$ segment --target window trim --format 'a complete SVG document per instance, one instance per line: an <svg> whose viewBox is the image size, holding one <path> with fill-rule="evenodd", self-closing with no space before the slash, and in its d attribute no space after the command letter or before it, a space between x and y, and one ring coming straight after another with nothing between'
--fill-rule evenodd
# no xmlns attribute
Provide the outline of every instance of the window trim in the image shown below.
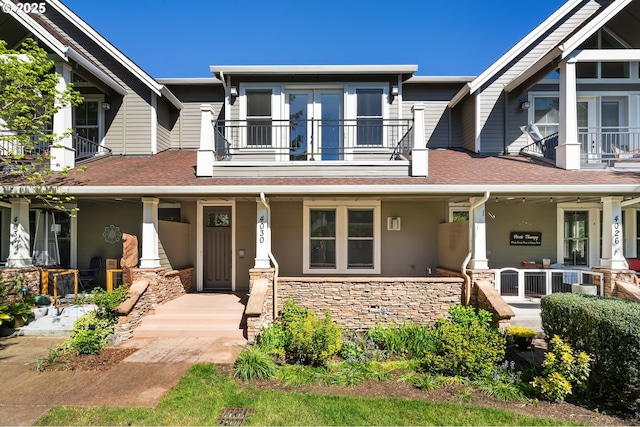
<svg viewBox="0 0 640 427"><path fill-rule="evenodd" d="M303 274L343 274L347 275L372 274L380 274L381 268L381 217L380 200L369 199L356 201L344 200L304 200L303 207ZM336 268L310 268L310 213L312 209L336 209ZM373 209L373 268L361 269L347 268L348 258L348 209Z"/></svg>
<svg viewBox="0 0 640 427"><path fill-rule="evenodd" d="M448 208L448 222L454 222L454 213L457 212L467 212L467 215L469 219L470 211L470 203L466 202L450 202Z"/></svg>
<svg viewBox="0 0 640 427"><path fill-rule="evenodd" d="M599 265L601 256L600 249L600 241L602 233L600 228L599 217L602 207L600 203L560 203L557 207L557 262L563 263L564 258L564 244L565 240L564 229L564 217L565 211L584 211L588 212L589 233L588 240L588 258L586 266L571 266L575 268L589 268Z"/></svg>

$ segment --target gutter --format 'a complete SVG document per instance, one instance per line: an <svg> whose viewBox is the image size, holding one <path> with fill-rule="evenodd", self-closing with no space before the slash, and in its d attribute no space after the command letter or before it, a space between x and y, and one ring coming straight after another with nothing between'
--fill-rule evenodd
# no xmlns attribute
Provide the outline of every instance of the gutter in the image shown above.
<svg viewBox="0 0 640 427"><path fill-rule="evenodd" d="M471 294L471 278L466 272L467 266L471 258L472 254L474 236L473 233L473 223L472 218L474 218L475 209L479 206L483 204L488 200L491 192L487 191L482 198L471 205L469 209L469 251L463 262L461 269L461 273L465 280L464 298L465 307L469 306Z"/></svg>
<svg viewBox="0 0 640 427"><path fill-rule="evenodd" d="M273 319L276 319L278 314L277 293L277 283L279 272L279 265L271 251L271 210L269 205L266 199L264 192L260 192L260 200L267 210L269 221L268 233L267 237L269 242L268 249L268 255L275 268L273 282Z"/></svg>

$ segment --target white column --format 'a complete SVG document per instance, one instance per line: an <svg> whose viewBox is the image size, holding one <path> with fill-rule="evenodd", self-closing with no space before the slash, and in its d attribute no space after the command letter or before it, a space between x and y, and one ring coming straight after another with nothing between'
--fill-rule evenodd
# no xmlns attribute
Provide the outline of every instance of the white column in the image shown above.
<svg viewBox="0 0 640 427"><path fill-rule="evenodd" d="M485 202L475 208L470 214L469 221L472 221L472 257L469 263L469 269L488 269L488 262L486 250L486 231L485 208ZM471 205L477 202L480 198L471 198L470 201Z"/></svg>
<svg viewBox="0 0 640 427"><path fill-rule="evenodd" d="M68 167L72 169L75 165L75 151L73 147L72 135L68 135L55 143L55 147L50 148L50 169L54 171L61 171ZM60 107L60 108L53 118L53 133L60 136L71 131L73 126L72 115L72 106L70 104ZM62 91L66 90L71 81L71 67L65 63L56 63L55 68L56 72L59 76L57 90Z"/></svg>
<svg viewBox="0 0 640 427"><path fill-rule="evenodd" d="M9 255L7 259L7 267L15 268L19 268L32 266L32 260L30 252L29 206L29 200L23 198L11 199L11 213L10 240Z"/></svg>
<svg viewBox="0 0 640 427"><path fill-rule="evenodd" d="M575 62L561 62L560 66L559 121L559 137L558 146L556 150L556 166L563 169L572 170L580 170L580 145L578 141L577 126L577 96Z"/></svg>
<svg viewBox="0 0 640 427"><path fill-rule="evenodd" d="M411 176L428 176L428 149L426 146L426 141L424 121L424 104L416 104L412 107L413 119L413 144L411 156Z"/></svg>
<svg viewBox="0 0 640 427"><path fill-rule="evenodd" d="M257 206L256 229L256 257L254 263L254 268L259 269L266 269L271 268L271 262L270 264L269 254L271 246L270 235L270 221L269 212L266 206L262 202L260 198L256 199Z"/></svg>
<svg viewBox="0 0 640 427"><path fill-rule="evenodd" d="M207 104L203 104L200 106L201 114L200 146L197 152L197 164L196 175L200 176L213 177L213 168L215 157L215 140L213 123L214 119L214 110L212 106Z"/></svg>
<svg viewBox="0 0 640 427"><path fill-rule="evenodd" d="M142 198L143 206L142 250L142 255L140 261L140 268L155 268L160 267L158 236L158 207L159 199L155 198Z"/></svg>
<svg viewBox="0 0 640 427"><path fill-rule="evenodd" d="M613 269L626 269L626 262L623 253L623 239L622 212L621 203L623 199L621 196L608 196L600 198L603 204L602 239L602 257L600 261L601 266Z"/></svg>

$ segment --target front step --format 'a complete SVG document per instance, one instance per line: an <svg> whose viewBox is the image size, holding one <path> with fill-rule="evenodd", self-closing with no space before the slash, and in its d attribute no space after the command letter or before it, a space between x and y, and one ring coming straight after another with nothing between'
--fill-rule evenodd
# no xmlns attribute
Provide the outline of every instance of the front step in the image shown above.
<svg viewBox="0 0 640 427"><path fill-rule="evenodd" d="M207 337L244 339L244 330L242 326L242 319L245 307L238 295L232 294L186 294L155 308L155 313L143 318L141 324L133 332L133 337Z"/></svg>

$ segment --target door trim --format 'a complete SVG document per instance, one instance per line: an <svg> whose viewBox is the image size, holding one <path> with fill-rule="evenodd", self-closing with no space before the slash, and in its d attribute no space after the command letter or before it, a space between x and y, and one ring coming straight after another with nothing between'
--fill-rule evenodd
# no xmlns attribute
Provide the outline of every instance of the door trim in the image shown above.
<svg viewBox="0 0 640 427"><path fill-rule="evenodd" d="M197 243L196 270L196 288L197 292L203 292L203 238L204 228L203 224L204 214L204 207L217 206L231 207L231 219L232 223L231 230L231 249L232 253L231 278L231 291L236 292L236 203L235 199L231 200L199 200L197 203L197 233L196 231Z"/></svg>

